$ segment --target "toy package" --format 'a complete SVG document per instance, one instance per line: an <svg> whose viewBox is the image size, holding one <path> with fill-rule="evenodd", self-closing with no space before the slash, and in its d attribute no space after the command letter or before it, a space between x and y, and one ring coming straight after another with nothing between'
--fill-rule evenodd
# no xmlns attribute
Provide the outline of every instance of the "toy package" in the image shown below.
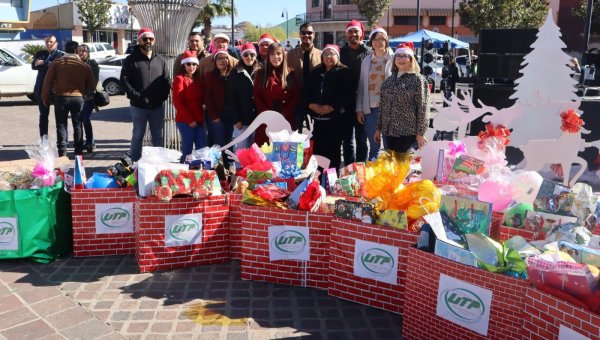
<svg viewBox="0 0 600 340"><path fill-rule="evenodd" d="M462 197L449 195L442 195L441 201L440 212L446 213L453 221L463 234L474 233L480 233L489 236L489 231L491 222L492 204L490 203Z"/></svg>

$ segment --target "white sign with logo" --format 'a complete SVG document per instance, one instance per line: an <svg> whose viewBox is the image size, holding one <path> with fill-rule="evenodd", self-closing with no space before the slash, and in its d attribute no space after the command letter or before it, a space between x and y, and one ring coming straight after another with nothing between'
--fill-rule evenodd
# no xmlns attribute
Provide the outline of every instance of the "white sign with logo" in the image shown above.
<svg viewBox="0 0 600 340"><path fill-rule="evenodd" d="M309 227L281 226L269 226L268 232L269 238L269 255L270 261L285 260L297 260L310 261L310 246Z"/></svg>
<svg viewBox="0 0 600 340"><path fill-rule="evenodd" d="M129 202L130 203L118 203L96 204L95 207L95 216L96 234L133 233L133 203Z"/></svg>
<svg viewBox="0 0 600 340"><path fill-rule="evenodd" d="M443 318L460 325L485 336L488 332L492 295L492 291L468 283L440 273L440 278L437 302L437 315Z"/></svg>
<svg viewBox="0 0 600 340"><path fill-rule="evenodd" d="M19 237L18 222L17 218L10 218L4 217L0 219L0 250L19 250Z"/></svg>
<svg viewBox="0 0 600 340"><path fill-rule="evenodd" d="M182 246L202 243L202 216L201 212L196 214L174 215L165 216L165 246Z"/></svg>
<svg viewBox="0 0 600 340"><path fill-rule="evenodd" d="M589 340L591 339L561 324L559 329L558 340Z"/></svg>
<svg viewBox="0 0 600 340"><path fill-rule="evenodd" d="M397 247L386 245L360 240L355 240L354 265L354 275L396 285L398 282L397 272L398 274L398 264L399 248Z"/></svg>

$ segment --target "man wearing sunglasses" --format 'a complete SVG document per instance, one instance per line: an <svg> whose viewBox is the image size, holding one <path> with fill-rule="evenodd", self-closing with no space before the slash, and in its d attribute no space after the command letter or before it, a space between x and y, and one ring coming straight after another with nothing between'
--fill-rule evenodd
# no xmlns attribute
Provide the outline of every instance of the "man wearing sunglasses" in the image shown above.
<svg viewBox="0 0 600 340"><path fill-rule="evenodd" d="M189 35L188 40L188 51L196 51L196 57L200 60L208 55L207 51L205 50L204 45L203 39L200 32L196 32L192 31ZM173 69L173 74L172 79L174 79L180 69L181 65L181 61L184 57L185 53L178 56L174 62Z"/></svg>
<svg viewBox="0 0 600 340"><path fill-rule="evenodd" d="M314 46L315 33L312 24L308 22L301 25L299 29L299 36L301 40L301 46L292 49L287 53L288 61L288 65L294 69L298 82L301 86L303 94L308 92L303 89L303 80L308 78L311 71L321 64L321 57L322 51ZM296 125L302 132L302 128L307 111L304 99L304 97L300 104L295 111Z"/></svg>
<svg viewBox="0 0 600 340"><path fill-rule="evenodd" d="M149 125L153 146L163 146L164 101L168 98L170 91L170 82L167 72L166 60L153 50L155 43L155 36L150 28L142 28L138 33L138 44L133 52L124 60L120 78L122 87L130 101L130 109L132 117L133 129L130 153L133 161L138 161L141 157L142 145L147 125Z"/></svg>

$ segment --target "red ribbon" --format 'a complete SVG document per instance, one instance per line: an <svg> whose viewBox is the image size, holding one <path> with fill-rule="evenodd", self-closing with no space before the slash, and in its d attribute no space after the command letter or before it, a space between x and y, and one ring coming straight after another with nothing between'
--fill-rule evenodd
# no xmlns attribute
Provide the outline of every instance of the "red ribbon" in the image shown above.
<svg viewBox="0 0 600 340"><path fill-rule="evenodd" d="M561 128L562 131L570 133L576 133L580 131L581 127L584 123L582 119L579 116L573 109L569 109L561 114L562 123Z"/></svg>
<svg viewBox="0 0 600 340"><path fill-rule="evenodd" d="M494 128L493 123L489 123L485 125L485 130L478 133L481 142L489 138L495 138L500 141L503 146L507 146L510 142L509 137L511 133L507 128L500 124Z"/></svg>

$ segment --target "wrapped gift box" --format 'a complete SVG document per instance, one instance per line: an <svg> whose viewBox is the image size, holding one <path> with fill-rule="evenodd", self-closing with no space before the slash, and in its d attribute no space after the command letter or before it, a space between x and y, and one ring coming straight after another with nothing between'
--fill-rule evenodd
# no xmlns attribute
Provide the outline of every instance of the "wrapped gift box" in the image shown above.
<svg viewBox="0 0 600 340"><path fill-rule="evenodd" d="M477 259L474 254L459 245L454 245L440 240L436 240L435 249L434 254L443 258L469 266L477 267Z"/></svg>
<svg viewBox="0 0 600 340"><path fill-rule="evenodd" d="M357 202L345 200L338 200L335 204L335 216L340 218L353 220L371 224L375 222L375 215L373 206L369 203L363 202Z"/></svg>
<svg viewBox="0 0 600 340"><path fill-rule="evenodd" d="M600 268L600 249L595 249L588 247L584 246L563 241L560 241L558 244L560 250L569 254L575 261L579 263L592 265Z"/></svg>
<svg viewBox="0 0 600 340"><path fill-rule="evenodd" d="M406 230L408 227L408 223L406 214L404 211L394 210L385 210L380 213L375 222L376 225L381 225Z"/></svg>

